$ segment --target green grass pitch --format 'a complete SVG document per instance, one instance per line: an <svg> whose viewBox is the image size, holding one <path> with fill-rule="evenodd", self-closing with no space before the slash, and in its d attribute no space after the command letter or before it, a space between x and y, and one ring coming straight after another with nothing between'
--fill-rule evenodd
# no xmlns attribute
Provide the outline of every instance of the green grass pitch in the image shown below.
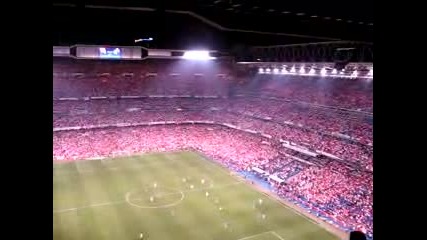
<svg viewBox="0 0 427 240"><path fill-rule="evenodd" d="M192 152L179 152L181 153L153 154L101 160L82 161L53 164L53 227L54 240L138 240L140 233L144 233L144 239L155 240L337 240L338 238L275 200L256 190L251 185L241 181L224 168Z"/></svg>

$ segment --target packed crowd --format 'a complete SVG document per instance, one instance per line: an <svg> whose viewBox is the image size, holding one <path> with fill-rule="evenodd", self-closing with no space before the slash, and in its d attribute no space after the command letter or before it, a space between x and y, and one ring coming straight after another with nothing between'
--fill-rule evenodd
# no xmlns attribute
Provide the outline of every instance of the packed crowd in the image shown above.
<svg viewBox="0 0 427 240"><path fill-rule="evenodd" d="M362 79L352 79L305 77L293 76L273 77L266 75L254 77L248 75L243 83L238 76L234 76L231 65L226 62L211 62L210 64L196 63L168 60L148 60L143 62L121 61L78 60L72 59L54 58L53 71L53 89L55 97L80 97L103 96L168 95L208 95L229 96L240 92L255 94L261 96L277 96L298 101L364 111L372 112L372 83Z"/></svg>
<svg viewBox="0 0 427 240"><path fill-rule="evenodd" d="M195 63L191 66L187 65L182 65L180 61L148 60L143 63L131 61L117 61L81 60L59 58L55 58L53 66L53 89L54 97L80 97L103 96L128 96L151 95L221 95L226 94L229 88L230 72L227 66L220 62L213 62L208 65ZM92 62L87 65L88 61Z"/></svg>
<svg viewBox="0 0 427 240"><path fill-rule="evenodd" d="M292 158L280 157L282 158L270 159L264 162L256 161L258 162L253 163L255 166L272 175L274 175L278 177L283 180L286 180L291 177L297 174L304 169L307 165L303 163L296 160L290 159Z"/></svg>
<svg viewBox="0 0 427 240"><path fill-rule="evenodd" d="M241 114L237 114L232 111L226 111L221 107L228 106L219 104L225 100L217 100L209 99L205 105L199 100L194 100L195 104L191 106L191 100L180 101L191 108L187 108L178 102L175 104L169 99L169 105L164 100L156 99L153 104L161 103L160 107L148 108L147 100L131 100L128 104L124 102L108 100L84 101L71 101L69 102L55 101L54 106L55 115L53 119L54 127L67 127L97 125L103 124L130 123L136 124L140 123L166 121L212 121L234 125L244 129L248 129L258 131L270 135L275 138L289 141L299 145L329 153L345 160L359 164L364 168L372 169L373 148L370 146L358 144L319 132L266 120L258 119Z"/></svg>
<svg viewBox="0 0 427 240"><path fill-rule="evenodd" d="M373 100L373 86L372 81L368 81L364 79L334 78L330 78L298 76L285 76L282 78L273 78L268 75L261 75L258 80L263 83L257 92L260 95L270 95L283 97L289 99L323 105L336 106L343 108L365 111L372 112Z"/></svg>
<svg viewBox="0 0 427 240"><path fill-rule="evenodd" d="M372 143L372 124L365 120L370 116L368 115L350 111L344 111L336 109L315 107L303 104L297 104L292 102L260 98L238 98L230 102L229 110L235 112L250 115L261 118L270 118L274 121L292 123L297 125L299 124L307 127L326 132L334 132L352 137L365 144Z"/></svg>
<svg viewBox="0 0 427 240"><path fill-rule="evenodd" d="M149 97L140 99L116 99L89 101L80 101L77 103L73 101L54 101L54 112L65 112L74 114L85 113L110 113L130 111L148 111L161 110L166 111L216 109L242 114L258 118L267 119L276 122L292 124L327 133L339 134L340 136L347 137L366 145L372 145L372 124L367 121L365 115L333 109L325 109L282 101L247 97L243 98L182 98L178 97L170 98L156 98Z"/></svg>
<svg viewBox="0 0 427 240"><path fill-rule="evenodd" d="M310 208L331 218L345 228L361 230L371 236L373 233L373 211L372 207L373 199L373 181L372 174L361 172L355 172L336 162L332 162L322 168L315 166L308 167L289 179L286 185L281 185L278 189L278 193L282 196L293 199L297 199L307 204Z"/></svg>
<svg viewBox="0 0 427 240"><path fill-rule="evenodd" d="M229 66L220 62L209 68L201 66L180 66L180 62L148 61L144 63L114 61L95 61L90 64L82 64L78 60L54 59L54 88L53 121L54 133L53 161L73 160L138 153L195 149L236 171L258 167L285 180L286 184L273 186L280 196L302 202L309 208L331 218L345 228L362 230L372 236L372 173L373 169L372 126L372 83L351 79L330 79L326 82L315 78L287 77L283 79L274 79L264 76L255 80L263 83L254 88L254 81L234 81ZM280 140L310 151L321 151L338 157L339 161L316 159L283 148ZM172 95L215 95L219 98L172 97ZM119 127L122 123L141 124L155 122L162 125ZM136 96L168 95L168 97L123 98L123 96ZM94 127L86 130L63 130L70 127ZM189 124L188 121L208 121L212 124ZM79 98L84 100L57 100L65 97ZM88 99L96 96L108 99ZM355 168L343 163L352 163ZM281 97L276 100L270 96ZM239 93L246 93L239 97Z"/></svg>
<svg viewBox="0 0 427 240"><path fill-rule="evenodd" d="M176 151L184 149L195 149L201 151L210 157L219 161L223 164L240 170L245 169L253 162L264 159L269 159L278 156L277 150L270 146L261 144L258 137L248 133L232 130L225 127L206 125L202 126L196 125L172 125L168 126L159 126L124 128L110 128L76 131L65 131L55 132L53 141L54 143L53 152L54 160L75 160L108 156L127 155L136 153L157 152L165 152Z"/></svg>

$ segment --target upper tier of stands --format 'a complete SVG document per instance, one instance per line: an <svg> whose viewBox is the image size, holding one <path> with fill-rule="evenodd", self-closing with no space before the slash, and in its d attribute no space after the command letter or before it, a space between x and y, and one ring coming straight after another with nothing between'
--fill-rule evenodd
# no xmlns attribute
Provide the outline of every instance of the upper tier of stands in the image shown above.
<svg viewBox="0 0 427 240"><path fill-rule="evenodd" d="M312 77L304 76L253 75L249 73L237 76L231 63L227 61L196 62L180 60L154 60L132 61L80 60L69 58L61 58L55 57L53 63L53 94L54 98L75 97L108 96L173 95L206 95L229 96L240 94L262 96L274 96L290 100L362 111L372 112L372 82L365 79L331 78Z"/></svg>

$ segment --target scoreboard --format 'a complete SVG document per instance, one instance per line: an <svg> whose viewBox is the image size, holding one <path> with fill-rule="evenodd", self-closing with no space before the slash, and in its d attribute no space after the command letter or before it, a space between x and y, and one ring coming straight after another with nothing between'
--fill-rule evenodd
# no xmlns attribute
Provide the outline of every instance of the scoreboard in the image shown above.
<svg viewBox="0 0 427 240"><path fill-rule="evenodd" d="M91 45L75 45L70 47L66 46L53 46L53 57L70 57L80 59L88 59L123 60L142 60L147 58L176 59L193 59L197 60L208 59L215 59L217 51L212 51L208 50L204 51L172 50L166 49L149 49L139 46L113 46Z"/></svg>
<svg viewBox="0 0 427 240"><path fill-rule="evenodd" d="M79 58L92 59L121 59L136 60L141 59L141 47L135 47L129 46L131 47L115 46L92 46L80 45L71 47L71 49L75 48L75 51L71 51L75 53L75 57Z"/></svg>

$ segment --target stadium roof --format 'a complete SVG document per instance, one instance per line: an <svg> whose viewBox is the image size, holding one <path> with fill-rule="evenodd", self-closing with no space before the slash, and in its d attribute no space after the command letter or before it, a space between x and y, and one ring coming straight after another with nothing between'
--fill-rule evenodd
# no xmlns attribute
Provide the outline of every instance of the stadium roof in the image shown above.
<svg viewBox="0 0 427 240"><path fill-rule="evenodd" d="M113 29L113 24L108 21L118 21L135 27L131 36L155 34L151 36L139 36L143 37L155 37L160 28L165 29L170 33L161 35L175 43L180 40L171 39L173 35L182 35L179 30L174 34L172 29L181 28L172 25L182 20L185 26L191 25L195 33L211 34L216 36L209 38L211 42L228 44L230 42L237 42L249 45L270 45L342 40L361 41L371 42L373 38L373 10L372 3L368 4L359 1L354 5L333 0L307 2L307 0L298 1L262 0L189 0L185 1L167 0L150 0L146 1L128 0L115 1L109 0L54 0L54 5L57 9L66 7L81 11L90 12L88 21L81 21L94 25L77 27L99 32L103 30L116 32L125 33L123 24L119 29ZM70 16L82 16L71 12L69 16L62 11L55 16L56 21L61 22L61 17L70 23L77 24ZM166 14L181 15L179 21L171 21L169 16L164 18ZM216 35L226 35L225 39L221 37L217 39ZM94 27L97 20L102 26ZM110 36L110 40L116 37ZM163 17L159 17L161 13Z"/></svg>

